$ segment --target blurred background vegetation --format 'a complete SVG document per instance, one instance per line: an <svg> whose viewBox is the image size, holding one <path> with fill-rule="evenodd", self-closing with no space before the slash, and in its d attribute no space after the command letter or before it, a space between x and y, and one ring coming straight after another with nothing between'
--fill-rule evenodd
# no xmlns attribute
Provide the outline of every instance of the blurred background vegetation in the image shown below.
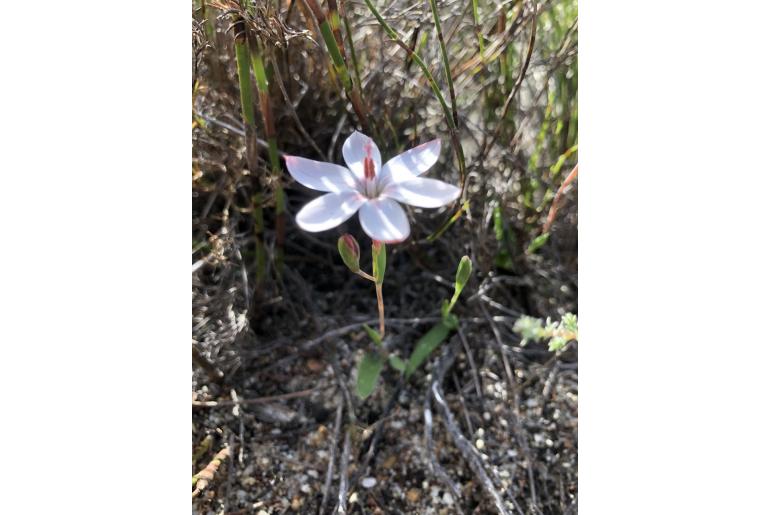
<svg viewBox="0 0 770 515"><path fill-rule="evenodd" d="M434 137L443 139L442 157L429 175L464 187L463 199L442 210L409 209L413 236L390 252L385 293L387 316L393 321L393 346L407 354L438 310L462 254L472 258L474 273L459 314L461 331L449 341L463 349L444 387L452 408L462 403L465 436L473 440L478 428L497 435L487 417L497 401L512 416L510 424L481 449L511 513L563 513L576 510L577 355L569 345L553 356L546 343L522 345L512 326L522 316L557 319L577 309L577 237L576 180L556 194L578 164L577 0L530 1L278 0L194 0L192 16L192 212L194 444L213 438L213 447L194 458L194 471L204 467L220 447L238 448L226 478L199 497L198 511L323 513L334 507L324 475L335 451L318 460L319 477L289 471L302 449L279 434L291 430L299 442L325 428L329 434L363 337L355 330L325 337L336 329L376 318L376 304L367 283L352 280L336 254L336 239L344 231L364 239L355 217L338 229L315 235L301 232L292 217L313 194L292 182L279 156L283 153L342 164L341 143L356 128L373 137L385 159ZM437 513L449 507L423 487L425 477L438 477L435 466L417 460L347 506L352 512ZM420 412L428 376L349 408L360 427ZM384 436L373 459L357 461L372 445L365 435L348 443L352 470L378 477L397 445ZM275 397L314 388L312 395L277 404L255 402L253 412L231 413L213 405L225 399ZM438 463L458 463L448 474L456 484L474 483L475 470L448 448L437 452ZM458 513L499 513L493 498L470 491ZM506 355L513 361L506 394L497 392L496 381L505 385ZM341 440L328 436L339 457L346 449ZM274 414L259 411L273 405Z"/></svg>

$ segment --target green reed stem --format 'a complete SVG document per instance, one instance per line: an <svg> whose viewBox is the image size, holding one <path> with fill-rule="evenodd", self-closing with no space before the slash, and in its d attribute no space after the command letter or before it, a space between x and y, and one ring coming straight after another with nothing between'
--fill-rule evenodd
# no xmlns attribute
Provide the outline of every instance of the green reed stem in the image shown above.
<svg viewBox="0 0 770 515"><path fill-rule="evenodd" d="M420 56L413 51L398 35L395 31L383 18L370 0L363 0L374 16L390 38L403 49L407 52L412 59L422 70L435 96L440 103L448 123L451 129L455 129L455 124L450 109L445 100L433 76Z"/></svg>
<svg viewBox="0 0 770 515"><path fill-rule="evenodd" d="M340 15L337 3L337 0L328 0L329 10L328 20L335 38L335 41L339 49L344 49L344 45L341 30ZM341 52L345 60L344 52Z"/></svg>
<svg viewBox="0 0 770 515"><path fill-rule="evenodd" d="M352 33L348 19L345 11L343 9L342 14L342 18L345 28L346 38L351 57L353 69L357 84L358 89L362 90L362 82L359 70L359 64L352 38Z"/></svg>
<svg viewBox="0 0 770 515"><path fill-rule="evenodd" d="M252 67L254 71L265 132L265 136L268 143L268 153L271 166L271 174L273 178L273 194L276 217L276 224L275 228L276 240L275 256L276 266L276 272L281 273L283 264L283 247L285 228L285 197L280 180L281 170L278 152L276 135L270 99L268 77L265 69L261 46L258 41L253 41L249 48Z"/></svg>
<svg viewBox="0 0 770 515"><path fill-rule="evenodd" d="M452 108L453 117L455 125L459 123L458 118L455 92L451 70L440 21L437 4L436 0L429 0L429 2L433 16L438 38L447 82L450 94L450 100Z"/></svg>
<svg viewBox="0 0 770 515"><path fill-rule="evenodd" d="M250 50L251 63L254 71L265 130L265 134L268 144L268 152L271 165L271 169L274 176L279 176L281 172L280 163L278 154L276 136L271 107L269 93L269 85L261 49L258 43L251 45Z"/></svg>
<svg viewBox="0 0 770 515"><path fill-rule="evenodd" d="M334 31L329 21L320 6L317 0L305 0L308 7L312 12L318 24L327 49L331 58L334 69L341 81L346 95L350 101L362 127L365 132L371 133L368 119L367 110L363 102L359 89L355 88L347 68L343 54L343 50L335 37Z"/></svg>
<svg viewBox="0 0 770 515"><path fill-rule="evenodd" d="M237 69L239 84L242 113L244 123L252 127L256 125L253 107L253 95L249 71L249 53L245 38L241 42L236 36L235 47Z"/></svg>
<svg viewBox="0 0 770 515"><path fill-rule="evenodd" d="M364 0L365 3L383 29L390 38L403 49L407 52L408 56L419 66L426 78L433 92L441 106L450 129L451 139L458 161L462 186L464 193L465 187L465 167L466 169L464 154L457 133L457 126L452 112L447 104L439 87L427 66L420 56L411 49L399 36L391 26L387 23L373 4L371 0Z"/></svg>
<svg viewBox="0 0 770 515"><path fill-rule="evenodd" d="M352 87L351 79L348 72L340 49L338 46L331 27L328 21L325 19L319 23L320 29L334 66L335 70L340 78L346 91L349 91Z"/></svg>
<svg viewBox="0 0 770 515"><path fill-rule="evenodd" d="M481 30L480 23L480 19L478 7L478 0L472 0L472 9L475 28L477 35L479 48L479 52L483 60L484 48L484 38Z"/></svg>

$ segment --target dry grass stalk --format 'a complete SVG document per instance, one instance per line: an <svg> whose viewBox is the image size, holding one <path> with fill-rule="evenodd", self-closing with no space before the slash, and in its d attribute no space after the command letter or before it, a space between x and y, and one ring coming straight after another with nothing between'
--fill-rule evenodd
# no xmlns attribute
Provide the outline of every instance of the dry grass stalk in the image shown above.
<svg viewBox="0 0 770 515"><path fill-rule="evenodd" d="M192 477L192 483L195 489L192 493L192 497L199 495L201 491L205 489L213 479L217 471L224 460L230 456L230 450L229 445L220 450L217 454L207 465L206 467Z"/></svg>

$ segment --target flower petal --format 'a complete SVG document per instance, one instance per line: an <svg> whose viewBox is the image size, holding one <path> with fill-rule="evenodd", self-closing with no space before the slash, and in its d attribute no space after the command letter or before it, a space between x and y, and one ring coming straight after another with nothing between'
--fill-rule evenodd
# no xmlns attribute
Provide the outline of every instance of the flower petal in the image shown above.
<svg viewBox="0 0 770 515"><path fill-rule="evenodd" d="M294 179L301 184L309 188L320 191L329 192L337 192L348 191L357 189L357 182L351 171L342 166L330 163L320 162L296 156L285 156L285 161L289 172Z"/></svg>
<svg viewBox="0 0 770 515"><path fill-rule="evenodd" d="M356 192L343 192L341 193L329 193L315 199L304 206L296 216L297 225L302 229L309 232L318 232L333 228L350 218L367 199Z"/></svg>
<svg viewBox="0 0 770 515"><path fill-rule="evenodd" d="M424 173L436 163L440 155L441 145L441 139L436 139L413 148L389 160L382 168L382 172L379 176L379 184L384 187L391 183L396 183L415 178Z"/></svg>
<svg viewBox="0 0 770 515"><path fill-rule="evenodd" d="M388 198L380 198L368 201L360 208L359 217L361 225L366 234L374 240L381 241L385 243L398 243L408 238L410 231L410 227L406 214L401 206L393 200Z"/></svg>
<svg viewBox="0 0 770 515"><path fill-rule="evenodd" d="M370 154L375 166L375 174L378 174L382 167L380 151L372 139L360 132L355 131L344 142L342 150L344 159L348 167L359 180L363 182L365 178L364 169L364 158Z"/></svg>
<svg viewBox="0 0 770 515"><path fill-rule="evenodd" d="M449 204L460 196L461 191L458 187L436 179L426 178L415 178L410 180L396 183L392 183L383 190L382 195L396 200L403 203L417 207L430 208L436 208Z"/></svg>

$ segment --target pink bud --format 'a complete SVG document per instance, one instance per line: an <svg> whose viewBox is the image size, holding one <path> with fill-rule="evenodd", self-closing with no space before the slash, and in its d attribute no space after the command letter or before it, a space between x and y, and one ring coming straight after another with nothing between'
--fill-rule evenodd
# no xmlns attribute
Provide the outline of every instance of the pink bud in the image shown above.
<svg viewBox="0 0 770 515"><path fill-rule="evenodd" d="M338 250L345 264L352 272L357 273L360 269L359 261L360 257L360 248L355 238L351 235L346 233L338 239Z"/></svg>

